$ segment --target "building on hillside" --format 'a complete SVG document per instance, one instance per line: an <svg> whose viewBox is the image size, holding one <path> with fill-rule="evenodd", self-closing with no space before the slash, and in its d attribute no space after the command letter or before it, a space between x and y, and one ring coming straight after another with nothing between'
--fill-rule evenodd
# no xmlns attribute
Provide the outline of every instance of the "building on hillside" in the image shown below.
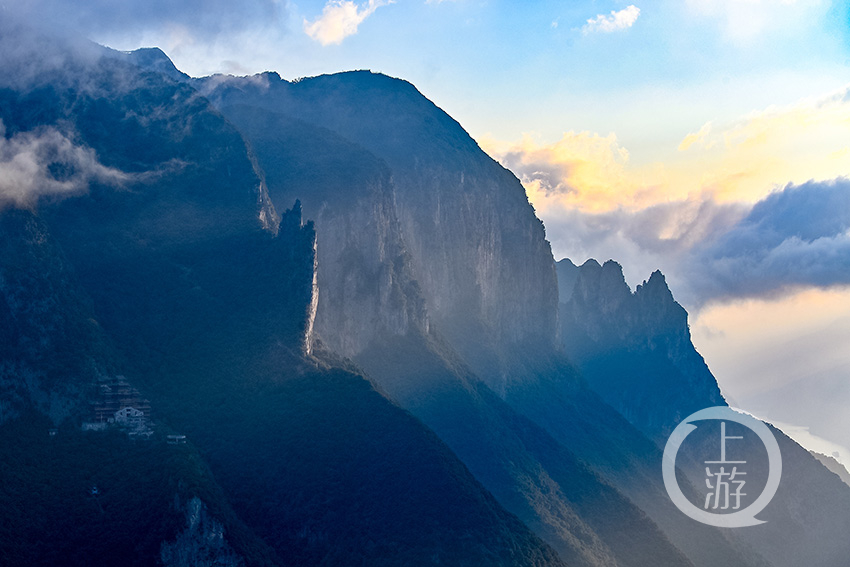
<svg viewBox="0 0 850 567"><path fill-rule="evenodd" d="M114 424L133 429L146 429L150 421L151 403L142 397L139 391L135 388L122 376L116 376L101 380L98 385L98 392L95 398L91 403L89 420L83 423L82 430L104 430L108 424Z"/></svg>
<svg viewBox="0 0 850 567"><path fill-rule="evenodd" d="M146 422L146 417L143 411L136 408L127 406L114 413L114 422L118 425L133 428L138 428L144 426Z"/></svg>

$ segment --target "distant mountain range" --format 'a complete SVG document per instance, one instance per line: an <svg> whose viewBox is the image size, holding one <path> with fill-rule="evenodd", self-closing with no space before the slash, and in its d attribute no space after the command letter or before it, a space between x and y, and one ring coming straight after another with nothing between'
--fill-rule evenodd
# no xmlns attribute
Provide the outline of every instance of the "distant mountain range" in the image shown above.
<svg viewBox="0 0 850 567"><path fill-rule="evenodd" d="M362 70L287 82L275 74L189 78L157 48L121 53L74 40L39 36L21 28L5 30L0 66L1 176L0 193L0 511L0 565L206 565L701 566L844 566L850 554L850 487L779 431L785 466L782 488L761 526L732 531L709 527L686 518L667 498L661 476L662 442L679 421L697 409L725 404L716 382L690 340L686 316L658 272L632 293L615 262L555 263L543 228L516 177L484 153L462 127L405 81ZM680 472L687 492L698 498L702 481L684 461ZM116 403L135 410L110 418L104 409Z"/></svg>

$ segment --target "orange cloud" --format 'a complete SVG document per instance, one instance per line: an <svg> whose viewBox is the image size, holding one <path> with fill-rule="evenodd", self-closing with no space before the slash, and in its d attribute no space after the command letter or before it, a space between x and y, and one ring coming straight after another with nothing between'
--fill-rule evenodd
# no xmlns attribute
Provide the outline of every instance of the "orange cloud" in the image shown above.
<svg viewBox="0 0 850 567"><path fill-rule="evenodd" d="M562 206L596 212L601 212L638 201L644 188L637 186L627 171L629 152L620 145L615 135L602 136L594 133L569 131L560 140L552 144L540 143L529 135L524 135L520 141L512 144L486 139L480 141L482 148L521 178L533 204L540 211Z"/></svg>
<svg viewBox="0 0 850 567"><path fill-rule="evenodd" d="M846 143L850 136L850 91L850 87L789 106L766 108L721 127L709 122L684 137L678 145L667 150L667 157L655 163L638 164L630 162L630 154L613 133L605 136L589 132L567 132L555 143L545 143L525 134L519 142L506 143L488 139L481 140L482 147L516 174L525 184L531 201L540 212L561 208L600 212L623 208L634 210L670 201L712 199L722 202L753 203L788 183L800 184L812 179L823 180L850 174L850 152Z"/></svg>

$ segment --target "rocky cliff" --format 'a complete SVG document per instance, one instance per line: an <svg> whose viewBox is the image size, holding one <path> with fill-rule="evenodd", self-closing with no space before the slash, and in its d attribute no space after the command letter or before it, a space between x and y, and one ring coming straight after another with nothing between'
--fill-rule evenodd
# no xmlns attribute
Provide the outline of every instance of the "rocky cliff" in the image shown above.
<svg viewBox="0 0 850 567"><path fill-rule="evenodd" d="M687 559L622 495L603 484L547 433L513 410L502 399L515 383L533 383L541 375L558 374L573 387L578 383L572 367L555 351L555 282L548 244L517 180L483 153L461 128L407 83L370 73L349 73L290 84L271 73L251 78L213 77L199 81L203 90L248 137L275 203L298 196L317 221L319 294L318 333L328 347L349 357L398 402L434 429L497 499L551 544L567 562L578 565L687 565ZM618 517L629 523L644 545L634 546L603 517ZM381 113L364 109L378 103Z"/></svg>
<svg viewBox="0 0 850 567"><path fill-rule="evenodd" d="M317 301L317 233L295 199L275 210L256 159L241 133L187 83L164 76L156 53L144 54L160 67L151 71L97 47L76 58L73 46L52 45L54 66L12 84L4 73L0 109L6 142L13 148L48 147L64 151L39 154L34 175L2 201L5 256L0 261L0 336L16 339L9 352L37 362L40 382L29 388L30 374L13 369L3 373L4 424L0 425L0 439L10 450L0 471L0 504L9 513L0 518L0 547L18 564L112 565L133 548L139 566L211 557L248 565L444 565L563 566L556 553L494 499L439 438L313 338ZM91 378L76 371L97 347L100 335L109 348L103 367L113 363L152 403L157 428L151 440L131 442L119 431L81 431L79 415L47 399ZM399 249L389 248L373 262L354 255L338 280L353 283L340 294L355 300L345 317L358 317L357 302L375 267L396 263ZM396 301L395 271L376 286L388 302ZM202 501L210 515L190 514L188 531L182 503ZM332 241L359 237L357 226L334 233L335 222L327 222ZM365 188L380 193L389 183L379 168ZM167 445L163 434L176 430L189 438L185 445ZM50 437L44 413L56 413L59 433ZM12 64L26 67L26 49L17 49ZM351 336L375 321L346 327ZM44 64L43 52L31 52L32 63ZM386 324L394 332L403 324L389 317ZM415 305L398 311L418 317ZM63 333L74 331L66 349ZM65 349L81 355L63 359Z"/></svg>
<svg viewBox="0 0 850 567"><path fill-rule="evenodd" d="M656 271L632 292L626 282L620 265L610 260L601 265L592 258L578 268L565 258L557 263L558 277L562 283L560 307L561 336L567 355L579 366L589 386L637 427L652 438L664 439L683 418L704 407L725 404L717 383L691 341L687 313L674 299L662 274Z"/></svg>
<svg viewBox="0 0 850 567"><path fill-rule="evenodd" d="M410 331L428 332L428 316L418 282L415 278L397 215L394 183L389 169L383 161L361 147L328 130L286 115L255 107L237 106L224 109L225 114L245 134L260 165L273 202L286 203L298 199L303 203L304 214L315 221L318 233L317 254L318 306L316 328L319 337L334 352L353 359L375 341L404 335Z"/></svg>
<svg viewBox="0 0 850 567"><path fill-rule="evenodd" d="M226 113L232 105L249 106L287 115L330 131L364 149L383 162L391 176L393 211L380 205L384 196L366 202L367 211L390 211L396 218L352 218L341 222L361 227L377 225L397 226L410 263L401 279L416 278L428 318L478 375L503 394L509 381L516 378L529 343L555 347L557 284L542 224L536 217L517 178L486 155L459 125L407 82L368 72L352 72L313 78L290 83L273 73L242 79L214 77L200 81L201 90ZM340 198L358 182L345 180L336 194ZM419 299L413 291L404 295L406 302L417 304ZM381 248L397 249L395 236ZM391 312L394 306L382 302L378 310ZM363 248L358 252L367 256L375 253ZM387 318L379 312L369 318Z"/></svg>

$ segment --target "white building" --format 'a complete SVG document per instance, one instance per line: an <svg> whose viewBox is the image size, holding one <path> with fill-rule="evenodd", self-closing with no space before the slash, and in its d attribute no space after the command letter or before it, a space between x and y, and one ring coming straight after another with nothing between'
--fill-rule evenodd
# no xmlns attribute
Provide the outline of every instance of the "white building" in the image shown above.
<svg viewBox="0 0 850 567"><path fill-rule="evenodd" d="M141 428L145 426L145 415L143 411L133 407L125 407L115 412L114 419L116 424L132 428Z"/></svg>

